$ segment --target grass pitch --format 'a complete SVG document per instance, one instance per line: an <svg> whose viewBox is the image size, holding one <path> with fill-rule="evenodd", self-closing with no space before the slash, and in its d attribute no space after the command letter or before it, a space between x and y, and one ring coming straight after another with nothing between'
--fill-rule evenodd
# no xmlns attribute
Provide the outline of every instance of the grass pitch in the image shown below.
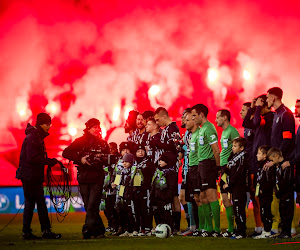
<svg viewBox="0 0 300 250"><path fill-rule="evenodd" d="M177 236L166 239L161 239L154 237L116 237L108 236L102 239L98 239L82 240L81 229L85 217L85 213L70 213L63 222L59 223L56 218L56 214L51 214L53 231L62 234L62 238L58 240L50 240L24 241L21 236L22 226L22 214L18 215L0 234L0 250L13 249L40 249L44 250L69 249L75 250L80 249L104 249L108 250L121 249L149 249L153 250L164 249L180 250L197 249L285 249L300 249L300 239L292 239L291 242L269 240L265 239L261 240L248 239L234 240L222 238L210 238L188 237ZM37 215L35 212L32 224L33 233L40 236L40 227ZM7 215L0 215L0 230L15 216L7 213ZM247 219L247 225L249 234L254 230L254 223L252 210L249 210L249 215ZM221 213L221 223L223 232L227 226L226 213ZM187 225L183 212L181 221L182 231ZM298 206L296 219L300 219L300 209ZM105 225L107 225L106 217L101 213ZM297 226L297 232L300 233L300 228Z"/></svg>

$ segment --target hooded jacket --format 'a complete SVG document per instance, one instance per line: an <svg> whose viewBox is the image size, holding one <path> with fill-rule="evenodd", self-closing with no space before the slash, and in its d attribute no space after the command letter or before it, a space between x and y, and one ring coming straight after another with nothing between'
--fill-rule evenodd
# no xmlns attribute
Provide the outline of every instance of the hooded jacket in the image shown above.
<svg viewBox="0 0 300 250"><path fill-rule="evenodd" d="M37 181L44 182L44 166L47 165L52 166L59 162L55 159L48 158L47 155L45 146L44 142L44 138L50 134L43 130L40 126L34 127L28 123L25 132L26 136L23 142L20 155L19 167L16 173L16 178L20 179L23 181Z"/></svg>

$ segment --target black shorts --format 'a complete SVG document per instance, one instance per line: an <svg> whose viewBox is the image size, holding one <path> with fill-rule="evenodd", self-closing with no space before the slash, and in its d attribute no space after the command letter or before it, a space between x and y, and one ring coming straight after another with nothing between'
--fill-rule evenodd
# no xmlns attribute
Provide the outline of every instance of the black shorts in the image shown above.
<svg viewBox="0 0 300 250"><path fill-rule="evenodd" d="M200 193L199 178L198 170L198 166L197 165L195 166L190 166L189 169L187 176L186 191L187 192L190 194L198 194Z"/></svg>
<svg viewBox="0 0 300 250"><path fill-rule="evenodd" d="M198 171L200 178L199 177L200 190L203 191L207 190L208 189L216 189L217 169L216 163L214 160L210 160L208 159L206 160L200 161L198 167Z"/></svg>
<svg viewBox="0 0 300 250"><path fill-rule="evenodd" d="M183 181L182 180L181 186L181 190L185 190L186 188L186 183Z"/></svg>
<svg viewBox="0 0 300 250"><path fill-rule="evenodd" d="M176 178L177 187L174 193L174 197L178 197L179 196L178 185L178 172L174 171L176 172L176 177L173 178Z"/></svg>

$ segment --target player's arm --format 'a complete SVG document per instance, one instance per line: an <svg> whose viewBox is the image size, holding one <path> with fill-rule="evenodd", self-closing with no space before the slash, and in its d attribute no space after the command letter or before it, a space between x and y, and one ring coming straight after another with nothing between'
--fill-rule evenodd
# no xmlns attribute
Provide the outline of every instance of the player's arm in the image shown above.
<svg viewBox="0 0 300 250"><path fill-rule="evenodd" d="M293 138L295 131L295 121L293 115L290 113L285 113L283 119L283 131L282 135L283 139L281 144L280 146L280 150L281 150L283 155L286 160L290 160L291 159L287 159L287 155L289 152L290 148L294 148L295 145L294 144Z"/></svg>
<svg viewBox="0 0 300 250"><path fill-rule="evenodd" d="M248 128L251 129L255 128L254 124L253 123L253 117L251 120L251 116L252 116L254 112L254 108L249 108L246 115L242 125L244 128Z"/></svg>
<svg viewBox="0 0 300 250"><path fill-rule="evenodd" d="M214 156L216 163L217 166L220 166L220 152L217 141L216 143L211 144L211 147L213 151Z"/></svg>

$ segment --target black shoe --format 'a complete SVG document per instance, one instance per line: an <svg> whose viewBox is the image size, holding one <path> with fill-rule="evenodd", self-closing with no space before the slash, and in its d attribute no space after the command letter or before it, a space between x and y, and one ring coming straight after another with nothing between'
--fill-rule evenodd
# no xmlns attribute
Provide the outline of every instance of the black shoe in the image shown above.
<svg viewBox="0 0 300 250"><path fill-rule="evenodd" d="M202 231L199 231L197 228L196 230L192 232L192 236L195 237L199 237Z"/></svg>
<svg viewBox="0 0 300 250"><path fill-rule="evenodd" d="M232 239L240 239L247 238L247 235L245 234L235 234L237 235L233 235L233 236L229 238Z"/></svg>
<svg viewBox="0 0 300 250"><path fill-rule="evenodd" d="M42 239L42 238L35 235L31 233L23 233L22 236L23 240L35 240Z"/></svg>
<svg viewBox="0 0 300 250"><path fill-rule="evenodd" d="M260 235L262 234L255 231L248 236L250 237L255 237L259 235Z"/></svg>
<svg viewBox="0 0 300 250"><path fill-rule="evenodd" d="M227 232L222 233L222 236L225 238L229 238L233 236L233 233L232 233L227 230L225 231Z"/></svg>
<svg viewBox="0 0 300 250"><path fill-rule="evenodd" d="M210 232L203 230L200 234L199 236L202 237L212 237L212 232Z"/></svg>
<svg viewBox="0 0 300 250"><path fill-rule="evenodd" d="M212 232L212 236L215 237L223 237L222 234L222 232L218 232L220 233L213 231Z"/></svg>
<svg viewBox="0 0 300 250"><path fill-rule="evenodd" d="M91 239L91 233L87 230L86 230L82 232L83 236L83 239Z"/></svg>
<svg viewBox="0 0 300 250"><path fill-rule="evenodd" d="M111 235L113 236L119 236L125 232L124 230L119 228L120 229L116 232Z"/></svg>
<svg viewBox="0 0 300 250"><path fill-rule="evenodd" d="M281 232L276 238L284 239L288 239L291 238L291 235L287 234L288 233Z"/></svg>
<svg viewBox="0 0 300 250"><path fill-rule="evenodd" d="M45 239L59 239L63 236L60 234L53 233L49 228L48 230L44 230L42 234L42 238Z"/></svg>

